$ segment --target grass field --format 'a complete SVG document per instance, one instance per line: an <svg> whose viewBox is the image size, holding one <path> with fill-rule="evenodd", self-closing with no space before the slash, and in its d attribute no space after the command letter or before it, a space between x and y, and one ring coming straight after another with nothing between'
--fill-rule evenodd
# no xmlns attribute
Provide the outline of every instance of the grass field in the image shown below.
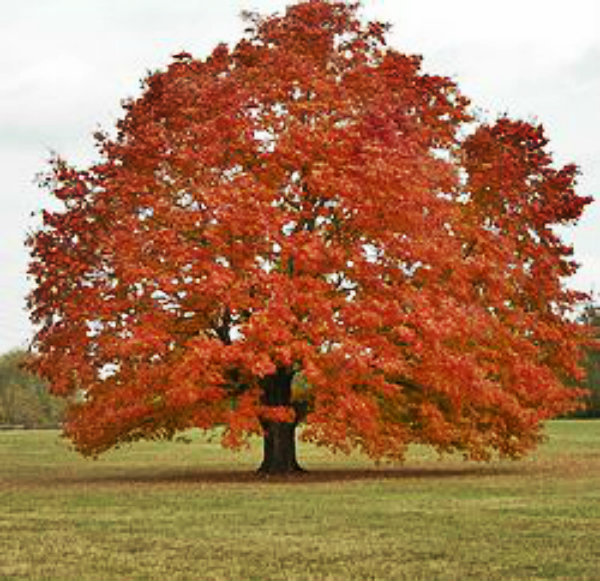
<svg viewBox="0 0 600 581"><path fill-rule="evenodd" d="M0 432L0 580L12 580L376 580L600 580L600 421L555 421L548 425L549 441L527 460L476 465L457 459L439 460L427 450L414 449L404 467L376 469L360 458L335 456L301 443L300 458L311 474L299 480L257 480L252 471L260 460L260 442L249 451L237 455L224 451L194 432L191 443L144 443L109 453L97 461L81 459L52 431Z"/></svg>

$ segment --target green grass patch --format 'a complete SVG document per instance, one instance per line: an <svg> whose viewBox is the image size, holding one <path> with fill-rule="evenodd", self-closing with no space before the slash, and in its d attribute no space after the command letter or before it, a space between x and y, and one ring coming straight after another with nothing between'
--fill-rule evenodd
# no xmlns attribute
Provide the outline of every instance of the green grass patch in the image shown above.
<svg viewBox="0 0 600 581"><path fill-rule="evenodd" d="M555 421L548 425L549 441L530 457L518 462L500 461L479 465L452 458L439 460L430 451L414 448L404 466L376 468L359 457L333 456L323 450L300 443L299 457L311 474L297 479L258 479L253 472L261 458L260 441L240 454L229 453L194 431L191 444L146 442L108 453L95 462L78 457L54 431L0 432L0 580L334 580L584 580L599 579L600 547L600 421Z"/></svg>

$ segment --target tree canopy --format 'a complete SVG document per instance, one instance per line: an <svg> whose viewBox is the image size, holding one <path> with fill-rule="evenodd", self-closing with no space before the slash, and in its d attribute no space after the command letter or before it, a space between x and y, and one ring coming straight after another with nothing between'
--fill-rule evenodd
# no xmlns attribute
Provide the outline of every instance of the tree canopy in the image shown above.
<svg viewBox="0 0 600 581"><path fill-rule="evenodd" d="M28 371L24 367L28 358L27 352L20 349L16 349L0 355L0 424L6 427L45 428L59 426L64 406L63 402L51 396L45 382Z"/></svg>
<svg viewBox="0 0 600 581"><path fill-rule="evenodd" d="M583 362L586 377L582 385L588 392L584 398L584 407L575 411L575 417L600 417L600 306L591 302L586 305L580 318L582 323L586 325L591 329L592 339L585 347L585 356Z"/></svg>
<svg viewBox="0 0 600 581"><path fill-rule="evenodd" d="M45 186L64 208L43 214L43 226L30 237L31 316L37 327L34 369L50 382L53 393L71 398L65 431L82 453L95 455L122 441L171 436L190 427L225 426L223 444L236 447L252 434L264 435L266 455L278 455L279 428L291 427L282 438L289 440L298 421L305 423L301 438L344 451L357 448L375 459L402 460L408 444L419 441L444 452L459 451L474 459L487 459L492 451L518 457L539 441L540 421L573 408L582 392L565 385L579 376L580 347L587 333L569 314L583 297L563 283L576 269L571 249L553 227L575 223L590 199L575 194L576 165L554 168L542 126L503 117L491 123L475 118L468 100L450 78L423 73L420 57L404 55L386 45L387 25L358 19L357 4L314 0L291 5L282 16L245 15L249 29L233 49L221 44L205 60L180 52L166 69L147 76L141 96L128 102L115 134L97 133L100 161L81 170L54 158ZM298 468L293 458L264 466L267 471Z"/></svg>

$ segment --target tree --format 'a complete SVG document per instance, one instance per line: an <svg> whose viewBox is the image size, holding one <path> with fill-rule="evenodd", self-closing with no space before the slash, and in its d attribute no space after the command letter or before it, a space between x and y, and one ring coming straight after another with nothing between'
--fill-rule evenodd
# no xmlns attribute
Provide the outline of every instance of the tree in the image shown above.
<svg viewBox="0 0 600 581"><path fill-rule="evenodd" d="M96 134L101 161L83 170L55 158L45 184L65 208L43 214L44 225L29 238L34 289L30 297L31 316L37 326L35 370L50 381L53 393L72 398L64 430L83 454L97 454L120 442L149 438L169 438L184 428L224 425L223 445L237 447L251 434L264 435L263 473L297 471L294 434L297 422L305 422L302 438L344 452L356 447L375 459L401 460L410 442L428 443L442 452L460 451L472 459L488 459L492 451L515 458L533 447L540 438L540 421L574 407L581 392L564 386L567 378L579 376L580 346L586 332L567 316L582 296L565 289L561 281L577 269L553 225L575 223L589 200L574 193L576 166L553 169L542 127L503 118L489 125L473 118L467 100L450 79L421 73L419 57L407 56L385 46L386 25L358 21L355 4L314 0L290 6L284 16L245 15L250 29L232 50L220 44L206 60L179 53L165 71L149 74L140 97L127 103L115 136Z"/></svg>
<svg viewBox="0 0 600 581"><path fill-rule="evenodd" d="M11 426L23 426L29 428L58 427L63 407L63 402L54 398L49 394L47 385L39 378L23 369L28 357L26 352L18 348L0 356L0 424Z"/></svg>
<svg viewBox="0 0 600 581"><path fill-rule="evenodd" d="M586 376L582 386L588 390L588 392L584 400L585 408L576 411L575 416L580 417L600 417L600 307L591 303L587 304L581 317L581 322L591 328L592 339L585 349L584 367Z"/></svg>

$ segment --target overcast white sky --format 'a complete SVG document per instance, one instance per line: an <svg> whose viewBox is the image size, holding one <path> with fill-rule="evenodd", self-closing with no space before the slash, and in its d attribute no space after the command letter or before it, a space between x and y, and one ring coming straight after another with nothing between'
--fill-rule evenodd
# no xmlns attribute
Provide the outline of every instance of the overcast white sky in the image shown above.
<svg viewBox="0 0 600 581"><path fill-rule="evenodd" d="M25 309L27 255L22 242L35 221L29 215L47 204L44 193L33 185L34 175L43 169L51 149L73 161L87 164L93 154L91 134L98 126L109 129L120 114L120 100L138 94L139 81L149 69L163 68L173 54L183 49L202 58L220 41L235 43L244 28L238 16L243 8L268 13L284 10L288 0L0 0L0 202L0 352L26 345L32 333ZM557 163L575 162L581 166L580 194L600 196L600 1L590 0L363 0L363 15L394 24L389 44L404 52L422 54L426 71L451 76L478 107L490 116L505 112L515 117L539 120L545 125ZM565 235L574 245L581 270L570 285L583 290L600 292L600 202L594 203L576 228Z"/></svg>

